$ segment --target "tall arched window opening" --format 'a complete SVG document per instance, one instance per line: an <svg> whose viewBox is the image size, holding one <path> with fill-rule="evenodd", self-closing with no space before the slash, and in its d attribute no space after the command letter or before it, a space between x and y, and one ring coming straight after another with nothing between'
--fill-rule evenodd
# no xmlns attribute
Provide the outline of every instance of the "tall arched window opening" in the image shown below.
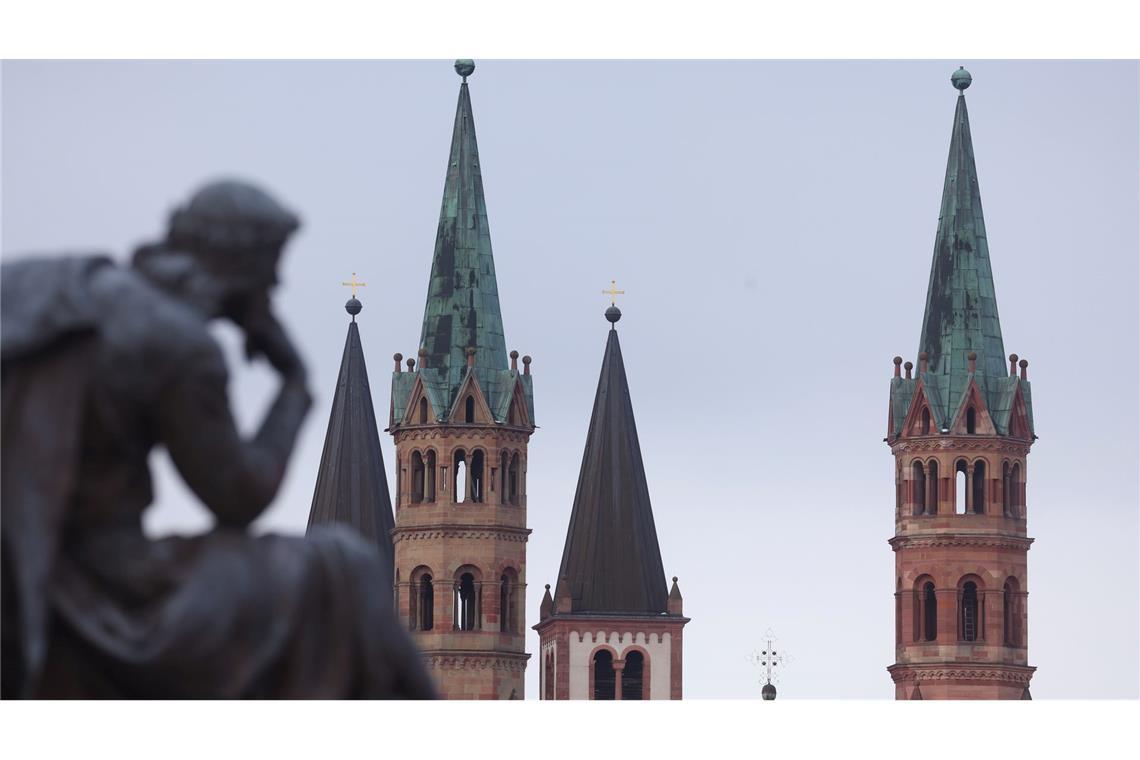
<svg viewBox="0 0 1140 760"><path fill-rule="evenodd" d="M500 577L500 632L516 633L517 619L516 584L513 572L508 570Z"/></svg>
<svg viewBox="0 0 1140 760"><path fill-rule="evenodd" d="M416 598L414 604L416 623L413 627L419 630L432 630L434 623L434 592L431 574L424 573L413 586L416 593Z"/></svg>
<svg viewBox="0 0 1140 760"><path fill-rule="evenodd" d="M477 600L475 580L473 575L468 572L461 575L455 591L455 614L456 628L461 631L472 631L477 629Z"/></svg>
<svg viewBox="0 0 1140 760"><path fill-rule="evenodd" d="M425 461L425 477L424 500L428 502L434 502L436 499L436 477L437 467L436 454L434 450L428 450Z"/></svg>
<svg viewBox="0 0 1140 760"><path fill-rule="evenodd" d="M474 450L471 455L470 478L470 501L481 504L484 500L484 481L485 459L484 452L480 450Z"/></svg>
<svg viewBox="0 0 1140 760"><path fill-rule="evenodd" d="M554 700L554 655L553 650L548 650L545 659L544 682L544 693L543 698L547 700Z"/></svg>
<svg viewBox="0 0 1140 760"><path fill-rule="evenodd" d="M465 423L474 423L475 419L475 403L473 397L469 395L466 399L465 404Z"/></svg>
<svg viewBox="0 0 1140 760"><path fill-rule="evenodd" d="M921 604L922 610L922 639L926 641L935 641L937 636L937 602L934 584L930 582L926 582L923 587Z"/></svg>
<svg viewBox="0 0 1140 760"><path fill-rule="evenodd" d="M976 414L975 410L972 406L967 409L966 420L966 433L972 435L976 433Z"/></svg>
<svg viewBox="0 0 1140 760"><path fill-rule="evenodd" d="M923 408L921 416L921 425L920 429L921 435L930 435L930 413L928 408Z"/></svg>
<svg viewBox="0 0 1140 760"><path fill-rule="evenodd" d="M967 465L964 460L958 460L955 465L955 513L961 515L965 514L967 510L967 503L966 505L968 490Z"/></svg>
<svg viewBox="0 0 1140 760"><path fill-rule="evenodd" d="M1010 468L1008 462L1003 462L1002 469L1002 477L1001 481L1002 485L1001 491L1002 499L1002 512L1003 516L1008 516L1011 514L1010 509Z"/></svg>
<svg viewBox="0 0 1140 760"><path fill-rule="evenodd" d="M987 493L986 466L984 461L977 461L974 465L972 476L972 506L974 514L982 514L986 513Z"/></svg>
<svg viewBox="0 0 1140 760"><path fill-rule="evenodd" d="M515 505L519 505L519 456L516 452L511 458L508 477L509 499L510 504Z"/></svg>
<svg viewBox="0 0 1140 760"><path fill-rule="evenodd" d="M1010 513L1012 517L1020 517L1022 514L1022 509L1024 505L1022 499L1021 468L1020 463L1015 463L1011 469L1010 484Z"/></svg>
<svg viewBox="0 0 1140 760"><path fill-rule="evenodd" d="M1003 642L1005 646L1014 646L1013 629L1013 598L1011 585L1008 581L1004 584L1002 601L1003 611Z"/></svg>
<svg viewBox="0 0 1140 760"><path fill-rule="evenodd" d="M960 634L963 641L974 641L978 640L979 624L979 614L977 585L972 581L968 581L962 587L960 594Z"/></svg>
<svg viewBox="0 0 1140 760"><path fill-rule="evenodd" d="M644 682L644 657L640 651L629 651L625 657L625 663L621 678L622 700L643 700Z"/></svg>
<svg viewBox="0 0 1140 760"><path fill-rule="evenodd" d="M926 502L925 513L929 515L934 515L938 513L939 471L938 464L935 460L928 463L929 474L926 492Z"/></svg>
<svg viewBox="0 0 1140 760"><path fill-rule="evenodd" d="M467 500L468 496L468 492L467 453L462 449L458 449L454 455L453 480L453 494L455 503L461 503Z"/></svg>
<svg viewBox="0 0 1140 760"><path fill-rule="evenodd" d="M593 658L593 700L615 700L615 677L612 654L608 649L597 650Z"/></svg>
<svg viewBox="0 0 1140 760"><path fill-rule="evenodd" d="M921 462L914 462L912 466L912 476L913 490L912 499L914 507L914 515L922 515L924 511L926 488L926 480L924 467Z"/></svg>
<svg viewBox="0 0 1140 760"><path fill-rule="evenodd" d="M428 407L426 398L421 398L419 402L419 424L425 424L428 422Z"/></svg>
<svg viewBox="0 0 1140 760"><path fill-rule="evenodd" d="M424 499L425 473L425 469L423 457L419 451L412 452L411 460L412 470L412 487L411 502L415 504L422 503Z"/></svg>

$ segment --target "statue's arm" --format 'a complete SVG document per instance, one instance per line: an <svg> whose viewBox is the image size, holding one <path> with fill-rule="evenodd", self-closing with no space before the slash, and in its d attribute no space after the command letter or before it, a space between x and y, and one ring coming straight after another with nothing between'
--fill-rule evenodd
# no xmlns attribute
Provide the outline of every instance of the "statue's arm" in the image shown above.
<svg viewBox="0 0 1140 760"><path fill-rule="evenodd" d="M215 344L205 354L183 364L187 368L163 388L158 405L158 427L159 437L184 480L223 525L244 526L253 521L272 501L280 484L300 426L311 401L303 380L286 377L259 430L252 440L243 440L232 418L226 387L227 375L223 360Z"/></svg>

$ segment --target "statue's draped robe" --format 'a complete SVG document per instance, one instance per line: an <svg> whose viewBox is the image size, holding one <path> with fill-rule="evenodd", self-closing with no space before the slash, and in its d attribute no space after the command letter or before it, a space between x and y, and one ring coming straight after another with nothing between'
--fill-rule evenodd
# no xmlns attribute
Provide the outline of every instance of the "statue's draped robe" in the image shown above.
<svg viewBox="0 0 1140 760"><path fill-rule="evenodd" d="M277 490L305 402L284 386L256 437L247 442L238 435L228 406L225 362L203 319L132 272L95 256L19 261L2 266L0 301L2 518L3 608L3 696L64 697L429 697L433 693L415 650L392 611L392 573L372 547L347 528L330 528L303 538L248 535L243 526ZM158 445L165 446L186 483L216 516L220 527L204 535L147 540L140 519L152 496L147 456Z"/></svg>

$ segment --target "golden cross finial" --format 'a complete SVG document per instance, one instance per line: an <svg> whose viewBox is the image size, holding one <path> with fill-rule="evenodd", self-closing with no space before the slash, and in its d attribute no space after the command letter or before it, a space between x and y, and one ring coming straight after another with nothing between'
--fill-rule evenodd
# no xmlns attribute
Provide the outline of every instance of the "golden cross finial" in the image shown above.
<svg viewBox="0 0 1140 760"><path fill-rule="evenodd" d="M616 307L616 295L621 295L625 294L625 291L616 289L616 280L611 280L611 288L608 290L603 290L602 293L611 297L611 305Z"/></svg>
<svg viewBox="0 0 1140 760"><path fill-rule="evenodd" d="M356 288L366 286L366 283L356 281L356 274L354 271L352 274L352 282L342 282L342 286L351 287L352 297L356 299Z"/></svg>

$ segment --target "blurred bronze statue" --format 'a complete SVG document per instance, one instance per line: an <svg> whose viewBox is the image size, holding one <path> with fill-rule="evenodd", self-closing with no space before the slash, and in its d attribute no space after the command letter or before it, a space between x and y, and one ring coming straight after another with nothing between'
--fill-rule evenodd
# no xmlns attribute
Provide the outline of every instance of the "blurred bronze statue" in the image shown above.
<svg viewBox="0 0 1140 760"><path fill-rule="evenodd" d="M299 220L267 194L245 183L221 182L206 186L172 216L165 241L139 248L128 268L98 256L25 259L4 264L0 278L0 366L2 370L2 522L2 691L4 697L153 698L430 698L435 692L392 608L392 572L372 546L343 526L314 531L309 537L251 536L245 528L270 504L281 482L300 425L311 403L303 363L269 304L279 257ZM227 368L207 323L228 318L244 332L247 357L263 356L281 377L281 387L255 437L245 441L235 428L226 391ZM155 446L164 446L185 482L216 518L217 528L203 535L150 540L143 533L141 515L153 499L147 457Z"/></svg>

